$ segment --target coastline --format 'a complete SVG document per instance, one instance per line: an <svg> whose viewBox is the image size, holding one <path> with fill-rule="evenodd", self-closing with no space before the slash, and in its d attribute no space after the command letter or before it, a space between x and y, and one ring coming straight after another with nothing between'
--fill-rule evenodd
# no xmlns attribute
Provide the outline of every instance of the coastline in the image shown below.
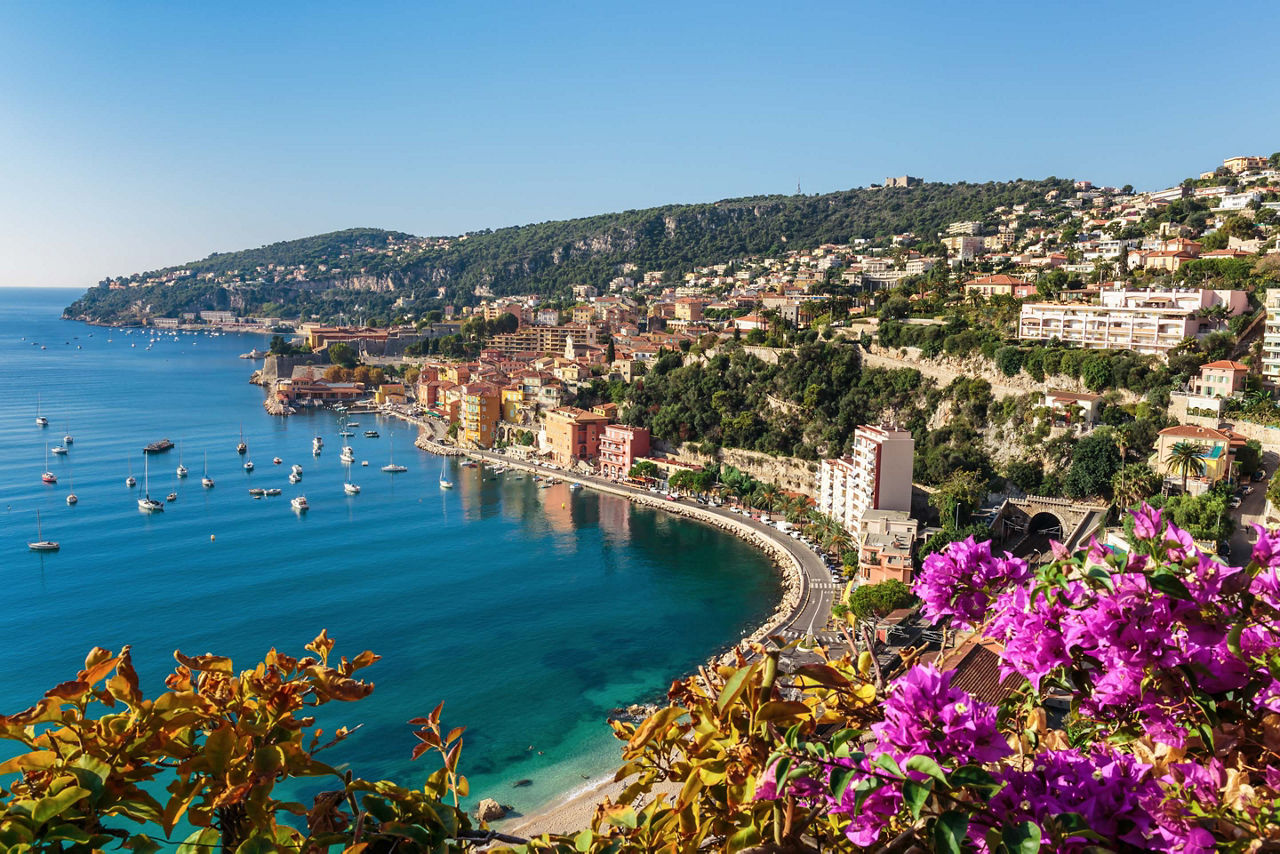
<svg viewBox="0 0 1280 854"><path fill-rule="evenodd" d="M545 467L499 454L442 444L436 439L435 424L391 409L384 409L380 412L420 427L425 431L414 441L419 449L442 456L465 456L476 461L577 483L587 488L626 499L636 504L702 523L738 537L765 554L782 580L782 594L769 617L750 635L730 642L706 663L711 667L735 662L735 652L746 644L760 641L790 626L800 625L813 595L810 578L796 552L796 542L781 531L761 523L752 523L734 514L680 501L672 501L603 479ZM595 814L597 805L606 797L617 799L627 781L616 781L610 774L567 789L555 798L524 813L490 822L504 833L533 838L545 833L568 833L587 827Z"/></svg>

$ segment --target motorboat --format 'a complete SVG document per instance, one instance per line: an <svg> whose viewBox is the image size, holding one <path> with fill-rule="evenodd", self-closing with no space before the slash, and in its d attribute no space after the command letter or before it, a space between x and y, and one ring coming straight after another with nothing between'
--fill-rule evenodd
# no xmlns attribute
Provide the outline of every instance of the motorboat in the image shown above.
<svg viewBox="0 0 1280 854"><path fill-rule="evenodd" d="M282 458L278 457L274 457L272 461L274 465L281 465L283 461Z"/></svg>
<svg viewBox="0 0 1280 854"><path fill-rule="evenodd" d="M40 511L37 509L37 541L27 543L30 550L40 552L52 552L60 550L60 544L56 541L44 540L42 534L42 527L40 517Z"/></svg>
<svg viewBox="0 0 1280 854"><path fill-rule="evenodd" d="M305 496L301 495L293 498L290 503L294 511L301 513L306 511L310 508L308 502Z"/></svg>
<svg viewBox="0 0 1280 854"><path fill-rule="evenodd" d="M269 497L278 496L282 494L282 490L279 488L269 488L265 490L264 494Z"/></svg>
<svg viewBox="0 0 1280 854"><path fill-rule="evenodd" d="M263 488L250 488L248 491L249 495L253 497L261 497L266 494L266 490Z"/></svg>
<svg viewBox="0 0 1280 854"><path fill-rule="evenodd" d="M339 459L345 463L351 463L355 461L355 457L353 449L349 446L343 446Z"/></svg>
<svg viewBox="0 0 1280 854"><path fill-rule="evenodd" d="M291 469L292 473L301 476L303 472L302 466L299 464L292 464Z"/></svg>
<svg viewBox="0 0 1280 854"><path fill-rule="evenodd" d="M360 493L360 487L353 483L347 481L344 485L344 491L346 495L354 496Z"/></svg>
<svg viewBox="0 0 1280 854"><path fill-rule="evenodd" d="M312 445L313 447L313 453L320 451L323 447L324 443L322 437L318 436L314 436Z"/></svg>
<svg viewBox="0 0 1280 854"><path fill-rule="evenodd" d="M58 455L68 455L68 448L64 446L60 445L55 445L51 450L53 454Z"/></svg>
<svg viewBox="0 0 1280 854"><path fill-rule="evenodd" d="M364 431L364 438L379 438L379 432L373 429Z"/></svg>
<svg viewBox="0 0 1280 854"><path fill-rule="evenodd" d="M171 503L177 500L178 496L177 492L170 492L166 497L166 501Z"/></svg>
<svg viewBox="0 0 1280 854"><path fill-rule="evenodd" d="M246 472L252 472L254 469L254 463L250 460L244 463L243 467Z"/></svg>
<svg viewBox="0 0 1280 854"><path fill-rule="evenodd" d="M291 472L288 478L289 483L294 484L299 483L302 479L300 475L295 472Z"/></svg>

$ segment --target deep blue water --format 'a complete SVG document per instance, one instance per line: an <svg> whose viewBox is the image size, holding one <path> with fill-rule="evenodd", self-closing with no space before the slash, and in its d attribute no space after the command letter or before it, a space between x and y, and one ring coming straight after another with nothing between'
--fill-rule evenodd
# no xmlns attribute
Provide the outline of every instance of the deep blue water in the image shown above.
<svg viewBox="0 0 1280 854"><path fill-rule="evenodd" d="M368 647L384 657L362 673L378 687L366 701L331 706L322 723L365 725L327 760L350 765L359 776L416 784L435 767L408 761L414 741L406 721L445 701L445 724L468 726L462 762L476 797L492 796L526 811L619 764L618 745L603 722L607 710L652 696L766 616L779 595L779 584L764 558L740 541L709 528L563 484L544 490L509 473L484 482L480 471L445 462L456 489L438 489L442 460L413 448L414 427L362 415L352 476L363 492L346 498L335 416L327 412L274 419L262 409L262 390L246 382L254 364L236 356L264 343L262 336L163 335L147 351L152 335L60 320L59 313L77 291L0 288L0 434L6 454L0 470L0 639L0 713L25 709L54 684L73 677L89 647L132 645L145 692L159 694L174 651L224 653L246 668L273 646L294 655L324 627L348 657ZM178 449L151 458L151 495L180 494L162 515L146 516L135 505L143 481L142 445L166 436L179 443L190 478L177 480ZM69 431L75 439L69 455L48 457L59 484L41 484L45 450ZM45 557L27 550L40 508L45 538L61 541L62 551ZM246 476L235 450L242 424L256 471ZM281 486L285 495L256 501L246 494L249 486ZM313 508L300 519L287 504L293 494L306 493ZM381 473L393 449L408 474ZM297 461L305 471L300 485L287 484L288 467ZM326 439L321 458L309 452L315 434ZM200 484L206 453L214 489ZM37 394L49 428L36 427ZM80 503L70 508L64 500L72 485ZM125 488L130 465L140 487ZM364 439L363 430L373 426L382 438Z"/></svg>

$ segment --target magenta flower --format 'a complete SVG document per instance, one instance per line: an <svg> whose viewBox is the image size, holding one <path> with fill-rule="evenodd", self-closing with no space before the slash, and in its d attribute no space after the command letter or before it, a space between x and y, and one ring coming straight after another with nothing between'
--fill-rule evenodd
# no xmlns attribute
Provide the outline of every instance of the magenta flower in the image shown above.
<svg viewBox="0 0 1280 854"><path fill-rule="evenodd" d="M948 616L952 617L959 628L970 629L983 620L993 597L1008 588L1032 577L1027 563L1006 553L1003 557L993 555L990 541L979 543L971 536L965 540L951 543L943 551L927 556L912 590L923 600L923 612L929 618L936 621Z"/></svg>

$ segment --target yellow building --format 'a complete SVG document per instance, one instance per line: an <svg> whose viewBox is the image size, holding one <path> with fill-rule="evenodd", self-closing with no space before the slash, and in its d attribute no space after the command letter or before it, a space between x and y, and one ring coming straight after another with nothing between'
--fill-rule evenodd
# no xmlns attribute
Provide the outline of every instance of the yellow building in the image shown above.
<svg viewBox="0 0 1280 854"><path fill-rule="evenodd" d="M500 395L502 419L512 423L520 423L520 411L524 403L524 395L520 385L511 385L501 389Z"/></svg>
<svg viewBox="0 0 1280 854"><path fill-rule="evenodd" d="M405 389L403 383L385 383L380 385L375 394L375 403L381 405L390 403L404 405L407 401Z"/></svg>
<svg viewBox="0 0 1280 854"><path fill-rule="evenodd" d="M490 383L472 382L462 387L462 404L461 408L462 436L464 444L482 448L491 448L496 441L497 425L501 415L501 401L499 389Z"/></svg>
<svg viewBox="0 0 1280 854"><path fill-rule="evenodd" d="M1152 462L1154 469L1165 477L1167 482L1181 487L1182 481L1182 471L1174 469L1169 460L1173 447L1180 443L1187 443L1200 449L1199 457L1204 469L1198 476L1193 470L1186 479L1187 491L1193 494L1200 494L1218 482L1231 476L1236 450L1245 444L1245 438L1229 431L1191 425L1179 425L1159 431L1155 458Z"/></svg>

